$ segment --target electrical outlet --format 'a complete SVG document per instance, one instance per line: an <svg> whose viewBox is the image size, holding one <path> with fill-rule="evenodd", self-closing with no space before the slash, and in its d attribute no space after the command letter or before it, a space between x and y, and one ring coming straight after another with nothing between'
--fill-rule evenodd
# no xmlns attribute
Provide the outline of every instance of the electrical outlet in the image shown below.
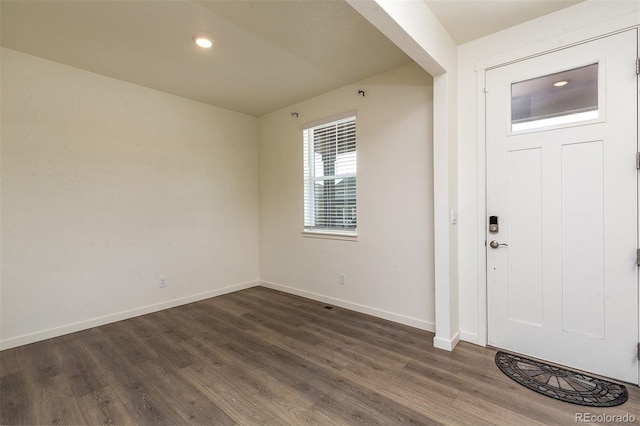
<svg viewBox="0 0 640 426"><path fill-rule="evenodd" d="M347 279L346 273L340 273L339 277L339 281L340 285L346 285Z"/></svg>
<svg viewBox="0 0 640 426"><path fill-rule="evenodd" d="M167 287L167 281L166 277L160 277L159 280L159 288L162 288Z"/></svg>

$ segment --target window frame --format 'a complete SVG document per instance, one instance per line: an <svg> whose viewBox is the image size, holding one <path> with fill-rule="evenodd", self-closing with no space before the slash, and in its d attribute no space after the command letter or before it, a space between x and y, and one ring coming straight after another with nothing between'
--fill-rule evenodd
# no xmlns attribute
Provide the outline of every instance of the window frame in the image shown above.
<svg viewBox="0 0 640 426"><path fill-rule="evenodd" d="M303 140L303 184L304 188L303 201L303 236L308 237L336 239L341 240L357 241L358 231L357 220L357 115L355 111L346 113L302 126ZM316 152L313 148L314 140L314 131L337 125L352 123L354 133L353 137L355 172L351 173L338 173L320 176L316 175ZM316 220L317 200L316 202L317 191L316 186L317 182L335 179L348 179L353 178L353 204L355 225L353 228L341 226L333 227L315 225ZM336 139L336 152L343 141ZM352 142L349 137L346 143ZM350 196L347 200L351 200Z"/></svg>

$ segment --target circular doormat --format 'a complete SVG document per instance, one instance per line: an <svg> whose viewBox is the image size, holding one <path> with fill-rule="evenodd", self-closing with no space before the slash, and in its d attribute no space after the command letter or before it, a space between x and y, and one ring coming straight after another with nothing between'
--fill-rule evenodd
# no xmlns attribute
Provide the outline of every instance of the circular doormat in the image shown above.
<svg viewBox="0 0 640 426"><path fill-rule="evenodd" d="M502 372L515 381L524 386L539 393L555 399L579 405L599 407L609 407L623 404L628 398L628 393L625 386L559 367L554 366L523 357L498 351L495 357L496 364Z"/></svg>

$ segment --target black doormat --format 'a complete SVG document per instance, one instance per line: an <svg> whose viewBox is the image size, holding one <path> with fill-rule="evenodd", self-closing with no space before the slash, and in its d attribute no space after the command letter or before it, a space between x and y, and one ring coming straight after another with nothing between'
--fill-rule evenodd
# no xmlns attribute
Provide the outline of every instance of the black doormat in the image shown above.
<svg viewBox="0 0 640 426"><path fill-rule="evenodd" d="M622 404L628 399L627 389L622 385L593 377L577 372L547 364L523 357L498 351L495 357L496 364L503 373L518 383L536 392L558 400L580 405L598 407L610 407Z"/></svg>

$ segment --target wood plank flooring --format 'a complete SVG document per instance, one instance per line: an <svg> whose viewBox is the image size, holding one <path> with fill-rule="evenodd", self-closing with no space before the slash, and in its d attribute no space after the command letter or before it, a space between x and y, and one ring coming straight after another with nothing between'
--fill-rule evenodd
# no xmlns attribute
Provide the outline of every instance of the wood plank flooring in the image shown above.
<svg viewBox="0 0 640 426"><path fill-rule="evenodd" d="M432 348L433 334L340 308L326 309L324 304L260 287L254 288L0 352L0 424L26 424L264 425L447 424L498 425L575 424L576 413L633 415L640 424L640 389L629 386L630 400L622 406L605 409L583 407L556 401L521 387L501 373L493 362L495 351L461 342L452 353Z"/></svg>

